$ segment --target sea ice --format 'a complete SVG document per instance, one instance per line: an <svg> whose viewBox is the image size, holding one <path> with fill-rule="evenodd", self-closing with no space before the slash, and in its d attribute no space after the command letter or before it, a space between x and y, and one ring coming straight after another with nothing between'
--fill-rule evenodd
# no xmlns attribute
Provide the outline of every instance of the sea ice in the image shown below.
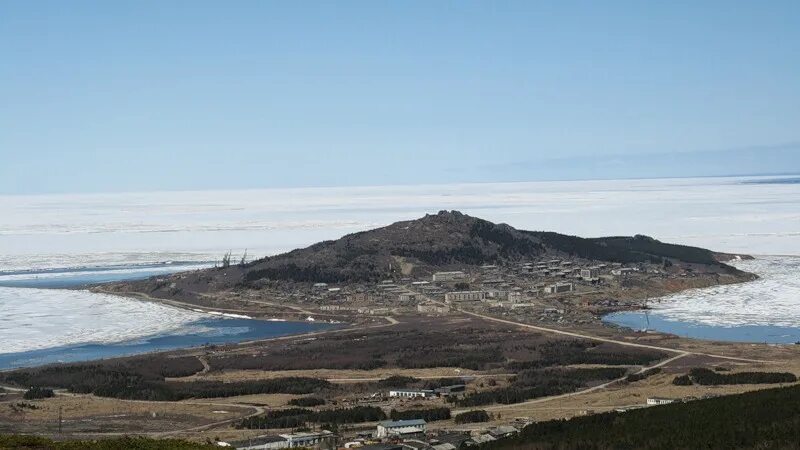
<svg viewBox="0 0 800 450"><path fill-rule="evenodd" d="M756 281L691 290L661 298L650 303L653 313L670 320L696 324L730 327L745 325L767 325L791 327L800 327L800 257L789 257L771 256L757 258L753 260L735 260L730 263L742 270L757 274L760 278Z"/></svg>
<svg viewBox="0 0 800 450"><path fill-rule="evenodd" d="M193 312L159 304L81 290L65 290L0 287L0 303L2 310L0 317L0 354L11 353L83 343L101 343L120 342L175 331L207 316Z"/></svg>

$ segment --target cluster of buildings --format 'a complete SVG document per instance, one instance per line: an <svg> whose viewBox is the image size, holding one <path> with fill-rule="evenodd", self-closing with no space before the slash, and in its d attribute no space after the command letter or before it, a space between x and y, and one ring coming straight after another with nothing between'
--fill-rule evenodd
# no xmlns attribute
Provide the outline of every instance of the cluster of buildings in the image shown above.
<svg viewBox="0 0 800 450"><path fill-rule="evenodd" d="M336 438L335 434L327 430L323 430L312 432L300 432L263 436L219 446L229 446L241 450L264 450L294 448L318 448L322 447L331 448L336 448Z"/></svg>
<svg viewBox="0 0 800 450"><path fill-rule="evenodd" d="M554 307L571 311L564 303L571 300L570 294L598 293L599 285L612 284L615 278L621 280L648 268L638 266L628 267L618 264L594 264L589 261L571 258L542 260L500 265L487 265L467 270L451 270L435 272L427 279L415 279L409 276L368 283L358 283L335 285L319 282L312 285L292 284L282 292L276 292L276 298L284 298L294 303L309 303L318 305L320 311L330 316L347 315L383 316L413 312L430 315L445 315L458 308L500 309L499 314L528 316L532 313L551 321L563 320L563 314L555 315L541 312L541 307ZM592 302L603 301L593 297ZM568 320L581 320L571 316Z"/></svg>
<svg viewBox="0 0 800 450"><path fill-rule="evenodd" d="M360 433L357 437L343 443L340 437L329 431L301 432L259 437L232 443L218 442L220 446L231 447L241 450L273 450L293 448L310 448L331 449L338 448L368 450L453 450L479 445L515 435L520 431L512 426L500 426L473 432L452 432L442 431L429 434L426 421L421 419L411 419L409 420L391 420L378 423L374 432Z"/></svg>
<svg viewBox="0 0 800 450"><path fill-rule="evenodd" d="M444 386L433 389L395 389L389 390L389 398L420 398L425 399L441 397L447 397L465 392L467 386L463 384L455 384L457 385Z"/></svg>

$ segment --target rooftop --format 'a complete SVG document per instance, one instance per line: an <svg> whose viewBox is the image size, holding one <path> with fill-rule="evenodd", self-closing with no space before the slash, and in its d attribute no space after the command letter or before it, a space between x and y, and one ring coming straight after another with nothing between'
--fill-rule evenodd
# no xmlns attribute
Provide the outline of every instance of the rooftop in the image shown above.
<svg viewBox="0 0 800 450"><path fill-rule="evenodd" d="M380 422L380 425L386 428L407 427L422 426L426 425L426 421L422 419L411 419L409 420L404 420L388 421Z"/></svg>

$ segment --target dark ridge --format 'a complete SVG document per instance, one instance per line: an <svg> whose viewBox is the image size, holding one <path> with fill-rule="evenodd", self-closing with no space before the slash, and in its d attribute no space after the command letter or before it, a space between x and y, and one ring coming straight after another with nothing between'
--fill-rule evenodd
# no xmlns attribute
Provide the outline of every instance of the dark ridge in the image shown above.
<svg viewBox="0 0 800 450"><path fill-rule="evenodd" d="M534 259L572 257L598 262L637 263L682 263L712 266L722 272L737 272L734 268L721 263L711 251L695 247L663 243L647 236L587 238L542 231L523 231L505 224L497 224L455 211L441 211L415 220L403 221L372 230L349 234L337 240L323 241L305 248L257 260L244 265L232 265L223 269L210 269L185 275L195 280L194 286L204 286L207 291L241 285L254 287L261 280L317 283L371 282L401 277L401 267L412 268L402 276L425 277L438 270L456 269L487 264L501 264ZM162 288L150 286L153 290Z"/></svg>

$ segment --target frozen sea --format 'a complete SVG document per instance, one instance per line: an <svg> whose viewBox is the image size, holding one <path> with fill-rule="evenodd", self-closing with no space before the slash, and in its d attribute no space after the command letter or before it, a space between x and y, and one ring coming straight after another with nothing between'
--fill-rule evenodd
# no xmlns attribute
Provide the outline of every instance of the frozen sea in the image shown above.
<svg viewBox="0 0 800 450"><path fill-rule="evenodd" d="M800 255L800 185L795 177L733 177L717 178L503 183L287 189L18 196L0 196L0 354L34 351L43 352L56 346L121 345L150 337L179 335L206 318L163 306L69 289L88 281L99 282L205 267L229 250L255 258L449 208L523 229L555 231L584 236L646 234L665 241L695 245L728 252L761 255ZM780 288L796 278L797 270L789 270L777 284L752 283L747 289L713 294L699 293L659 302L672 320L686 321L691 317L697 325L731 328L779 323L793 329L800 325L792 319L796 292ZM770 257L751 263L765 265L751 269L764 275L792 263ZM697 305L725 305L712 312Z"/></svg>
<svg viewBox="0 0 800 450"><path fill-rule="evenodd" d="M16 271L0 275L0 302L2 309L0 316L0 370L59 362L70 362L122 356L156 351L244 341L322 330L338 325L318 322L267 321L200 308L189 310L117 296L90 292L79 287L86 284L140 278L172 272L202 268L208 264L155 264L67 269Z"/></svg>
<svg viewBox="0 0 800 450"><path fill-rule="evenodd" d="M759 279L752 282L691 290L649 301L649 311L620 312L608 315L603 319L607 322L638 330L650 329L688 337L711 340L744 342L779 343L800 343L800 257L780 256L760 256L753 260L734 261L732 264L741 269L759 275Z"/></svg>

